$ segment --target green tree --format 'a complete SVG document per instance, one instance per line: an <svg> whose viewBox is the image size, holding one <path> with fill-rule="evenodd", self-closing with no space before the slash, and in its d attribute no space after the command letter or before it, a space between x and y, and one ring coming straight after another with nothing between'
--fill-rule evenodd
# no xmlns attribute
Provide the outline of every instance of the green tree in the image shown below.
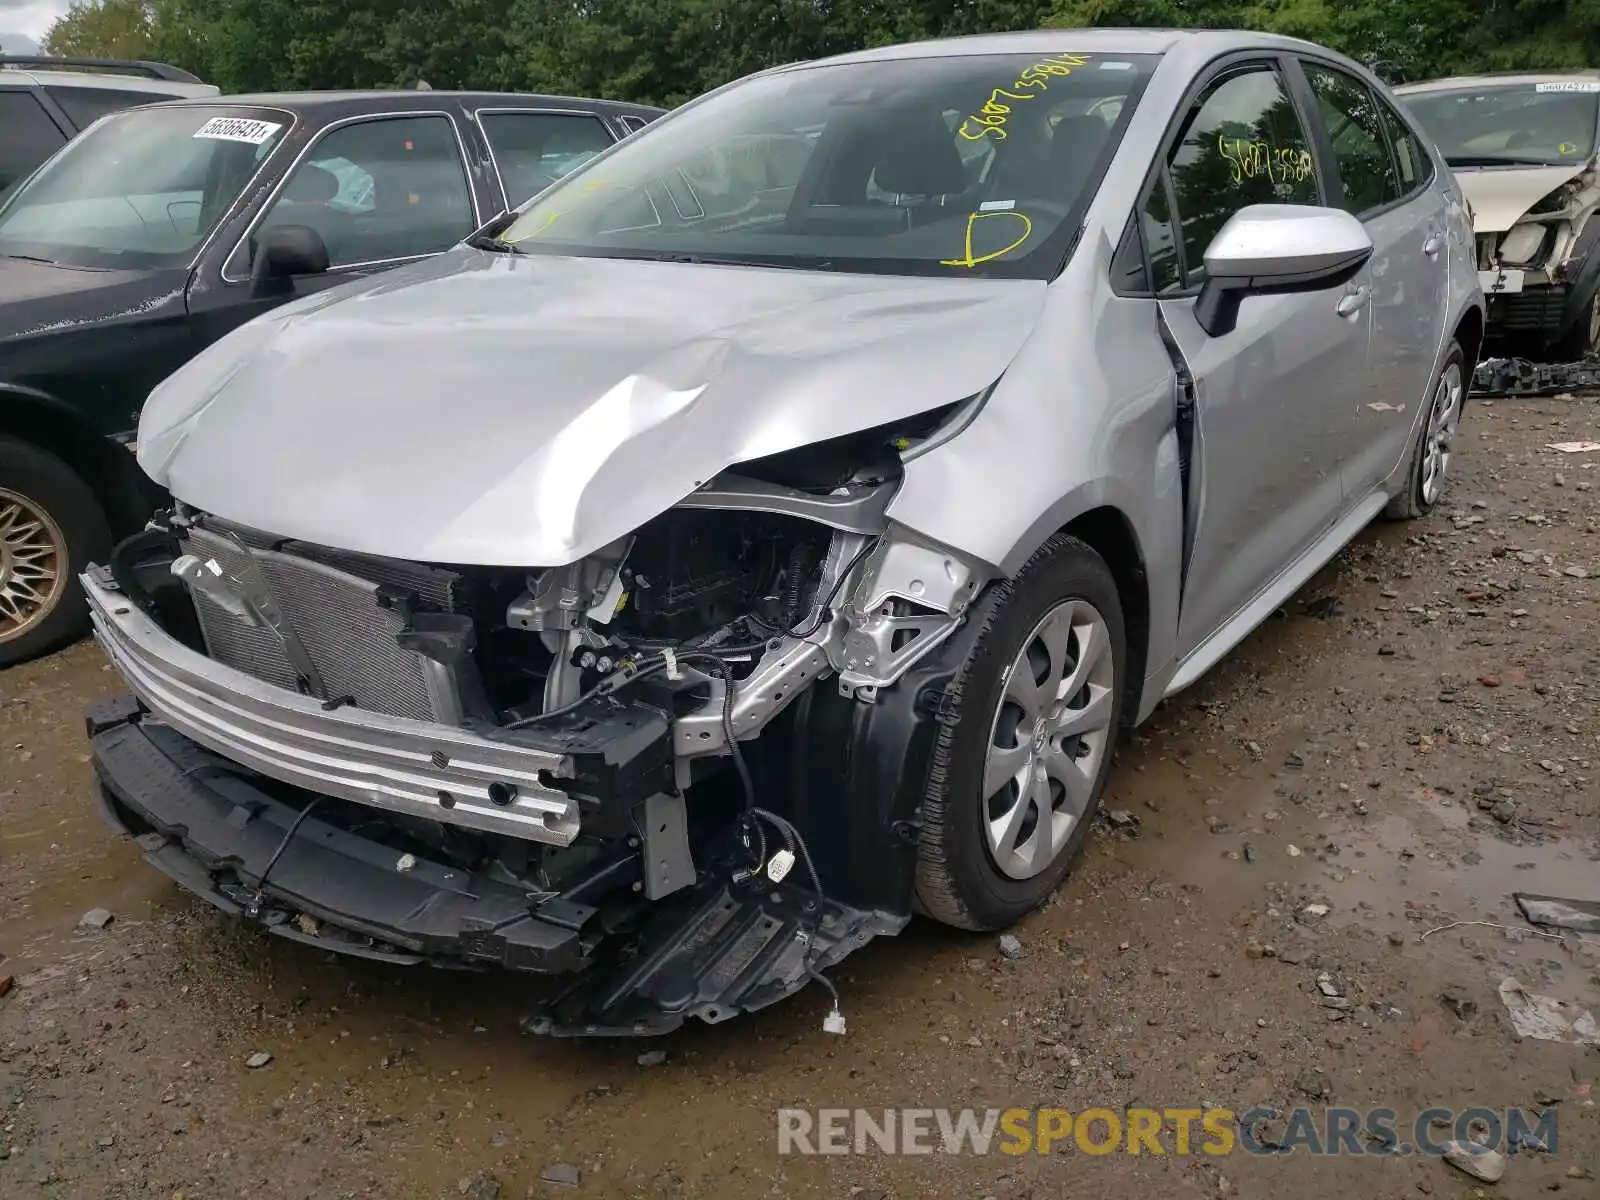
<svg viewBox="0 0 1600 1200"><path fill-rule="evenodd" d="M75 0L70 9L52 25L41 41L41 52L51 55L129 58L148 58L153 44L153 10L147 0Z"/></svg>
<svg viewBox="0 0 1600 1200"><path fill-rule="evenodd" d="M1491 69L1580 66L1600 61L1600 0L1079 0L77 0L45 37L47 53L154 58L188 68L227 91L354 87L410 87L423 78L433 86L561 92L673 104L763 67L900 41L1034 27L1119 26L1255 28L1309 38L1364 60L1386 59L1414 78Z"/></svg>

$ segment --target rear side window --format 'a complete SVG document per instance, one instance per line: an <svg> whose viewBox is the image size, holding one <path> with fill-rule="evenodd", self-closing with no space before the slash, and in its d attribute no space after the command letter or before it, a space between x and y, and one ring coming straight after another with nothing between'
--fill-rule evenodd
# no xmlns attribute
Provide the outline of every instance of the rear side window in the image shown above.
<svg viewBox="0 0 1600 1200"><path fill-rule="evenodd" d="M488 139L505 186L508 204L515 208L608 147L613 139L599 118L587 115L521 112L480 113L480 122Z"/></svg>
<svg viewBox="0 0 1600 1200"><path fill-rule="evenodd" d="M1264 63L1222 77L1203 93L1192 110L1169 166L1184 263L1191 277L1201 269L1205 250L1230 217L1246 206L1267 203L1318 205L1319 188L1309 140L1278 70ZM1167 218L1158 199L1148 215L1158 228ZM1159 246L1151 245L1152 256L1159 254Z"/></svg>
<svg viewBox="0 0 1600 1200"><path fill-rule="evenodd" d="M65 143L66 138L33 95L24 91L0 91L0 192L27 175Z"/></svg>
<svg viewBox="0 0 1600 1200"><path fill-rule="evenodd" d="M45 89L52 99L59 105L76 128L81 131L103 115L138 105L170 100L175 96L155 92L69 86L49 86Z"/></svg>
<svg viewBox="0 0 1600 1200"><path fill-rule="evenodd" d="M1415 136L1396 112L1380 98L1377 103L1379 117L1388 135L1394 154L1402 191L1409 193L1431 179L1432 161Z"/></svg>
<svg viewBox="0 0 1600 1200"><path fill-rule="evenodd" d="M1346 209L1358 215L1376 209L1401 197L1402 191L1374 95L1363 82L1341 71L1318 64L1305 63L1306 76L1318 101L1318 107L1335 155Z"/></svg>

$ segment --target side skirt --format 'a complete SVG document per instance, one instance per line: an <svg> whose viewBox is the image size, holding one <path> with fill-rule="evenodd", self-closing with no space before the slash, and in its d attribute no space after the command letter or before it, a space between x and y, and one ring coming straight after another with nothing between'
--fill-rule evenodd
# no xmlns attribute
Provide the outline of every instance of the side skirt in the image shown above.
<svg viewBox="0 0 1600 1200"><path fill-rule="evenodd" d="M1179 662L1164 694L1169 697L1191 685L1214 666L1381 513L1388 503L1388 495L1381 490L1369 496L1326 532L1281 573L1260 593Z"/></svg>

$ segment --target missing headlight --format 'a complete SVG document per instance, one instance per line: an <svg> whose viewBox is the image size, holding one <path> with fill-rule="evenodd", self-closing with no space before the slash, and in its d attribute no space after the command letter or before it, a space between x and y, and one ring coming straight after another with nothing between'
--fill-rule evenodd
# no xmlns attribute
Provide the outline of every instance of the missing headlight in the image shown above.
<svg viewBox="0 0 1600 1200"><path fill-rule="evenodd" d="M1499 250L1499 256L1502 262L1520 265L1526 265L1537 261L1541 258L1548 236L1548 226L1536 224L1517 225L1503 236Z"/></svg>

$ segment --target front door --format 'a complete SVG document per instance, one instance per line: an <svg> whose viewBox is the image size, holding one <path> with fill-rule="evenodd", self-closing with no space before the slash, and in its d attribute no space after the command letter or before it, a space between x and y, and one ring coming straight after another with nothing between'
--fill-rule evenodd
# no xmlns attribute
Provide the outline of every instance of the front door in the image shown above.
<svg viewBox="0 0 1600 1200"><path fill-rule="evenodd" d="M1194 318L1194 296L1202 276L1204 251L1229 217L1246 206L1260 203L1321 204L1325 196L1304 119L1275 60L1231 64L1201 91L1144 215L1146 231L1170 228L1174 234L1148 238L1162 316L1195 383L1196 417L1190 488L1195 530L1179 625L1179 655L1186 655L1245 606L1334 523L1343 497L1333 438L1344 426L1350 374L1365 370L1370 310L1348 304L1339 289L1300 295L1250 297L1243 301L1236 330L1215 339L1207 335Z"/></svg>
<svg viewBox="0 0 1600 1200"><path fill-rule="evenodd" d="M331 127L300 157L237 247L226 247L219 278L193 289L190 302L198 350L252 318L292 298L310 294L354 278L433 255L451 247L479 227L480 217L454 121L443 112L363 117ZM252 239L263 229L282 224L306 225L317 231L327 246L330 266L327 272L295 278L292 292L252 298L249 285Z"/></svg>
<svg viewBox="0 0 1600 1200"><path fill-rule="evenodd" d="M1355 285L1371 290L1372 326L1368 372L1362 381L1351 376L1346 406L1347 423L1339 438L1346 495L1359 500L1386 479L1405 454L1420 408L1426 402L1446 322L1449 261L1445 201L1433 182L1431 163L1403 120L1360 78L1329 64L1306 59L1302 63L1339 177L1338 203L1362 220L1374 245L1374 254Z"/></svg>

